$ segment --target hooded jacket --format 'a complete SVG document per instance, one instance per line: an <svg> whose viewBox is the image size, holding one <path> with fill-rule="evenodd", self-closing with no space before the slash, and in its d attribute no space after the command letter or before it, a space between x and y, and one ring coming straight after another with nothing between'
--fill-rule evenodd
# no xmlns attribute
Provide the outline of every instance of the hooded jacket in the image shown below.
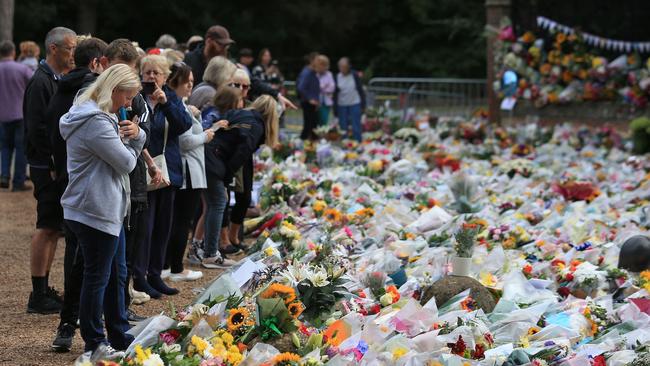
<svg viewBox="0 0 650 366"><path fill-rule="evenodd" d="M62 188L67 184L66 145L59 131L59 121L62 116L69 111L73 103L75 97L84 84L87 79L93 73L86 67L79 67L64 76L59 80L57 90L50 100L45 115L47 125L48 125L50 141L57 181L62 183Z"/></svg>
<svg viewBox="0 0 650 366"><path fill-rule="evenodd" d="M59 127L61 135L66 142L68 159L67 166L69 182L61 200L65 220L73 220L114 236L118 237L129 206L129 186L128 175L136 165L137 159L145 143L146 135L142 129L138 136L124 144L118 134L118 123L116 115L102 112L94 101L87 101L77 105L73 105L69 112L61 117Z"/></svg>
<svg viewBox="0 0 650 366"><path fill-rule="evenodd" d="M246 109L231 110L222 117L230 122L228 127L217 131L213 140L205 146L205 158L206 172L208 176L227 182L240 167L251 158L253 153L264 143L265 131L264 121L261 115L257 111Z"/></svg>

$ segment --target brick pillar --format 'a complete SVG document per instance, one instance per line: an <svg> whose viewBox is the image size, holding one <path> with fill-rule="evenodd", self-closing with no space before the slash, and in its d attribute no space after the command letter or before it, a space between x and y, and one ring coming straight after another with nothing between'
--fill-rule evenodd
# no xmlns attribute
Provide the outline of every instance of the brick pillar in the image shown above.
<svg viewBox="0 0 650 366"><path fill-rule="evenodd" d="M494 49L495 48L494 44L496 40L496 35L489 35L487 41L486 53L487 59L487 90L488 96L489 118L489 122L500 123L500 106L497 94L493 89L493 85L495 80ZM485 4L486 10L486 19L487 25L499 29L501 19L505 16L510 16L511 0L486 0Z"/></svg>

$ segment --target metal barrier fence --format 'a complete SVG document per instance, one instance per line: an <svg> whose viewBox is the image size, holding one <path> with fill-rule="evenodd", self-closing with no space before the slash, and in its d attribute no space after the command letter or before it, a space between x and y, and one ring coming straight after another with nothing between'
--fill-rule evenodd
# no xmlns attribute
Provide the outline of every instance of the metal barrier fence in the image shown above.
<svg viewBox="0 0 650 366"><path fill-rule="evenodd" d="M378 77L370 80L366 87L367 95L367 105L375 108L388 105L388 108L394 111L399 111L401 115L407 116L409 110L416 111L426 109L435 115L469 116L479 108L487 108L487 87L485 79L418 78L400 78ZM284 94L289 98L297 103L296 81L284 81ZM302 116L292 113L284 117L291 124L300 124Z"/></svg>
<svg viewBox="0 0 650 366"><path fill-rule="evenodd" d="M439 78L391 78L379 77L370 79L367 89L368 106L377 107L388 104L390 109L408 111L411 107L414 111L425 109L436 115L470 116L473 112L482 107L487 108L487 87L485 79L461 79Z"/></svg>

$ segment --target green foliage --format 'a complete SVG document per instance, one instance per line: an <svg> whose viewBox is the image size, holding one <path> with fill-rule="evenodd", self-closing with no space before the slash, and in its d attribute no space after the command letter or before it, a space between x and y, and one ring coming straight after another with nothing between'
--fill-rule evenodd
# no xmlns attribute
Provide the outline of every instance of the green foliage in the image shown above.
<svg viewBox="0 0 650 366"><path fill-rule="evenodd" d="M632 138L634 147L633 150L635 154L644 154L650 151L650 118L646 117L641 117L631 121L629 127L632 132Z"/></svg>
<svg viewBox="0 0 650 366"><path fill-rule="evenodd" d="M204 35L206 29L213 24L221 24L227 27L236 43L231 51L234 56L240 47L250 47L256 52L267 46L280 61L280 68L288 79L295 79L303 64L303 56L313 50L329 55L335 70L338 57L349 56L357 69L365 71L366 76L483 77L485 73L485 39L482 35L485 22L484 0L457 1L453 0L379 0L375 1L355 0L327 2L312 0L296 2L276 0L245 2L209 1L202 0L170 1L143 0L139 1L115 0L108 2L85 0L86 5L94 9L96 24L93 34L107 41L122 37L138 41L143 48L153 46L157 38L164 33L172 34L180 42L185 42L192 34ZM30 39L42 44L48 30L57 25L64 25L85 34L89 31L79 27L79 1L73 0L48 1L44 0L16 0L15 35L17 41Z"/></svg>
<svg viewBox="0 0 650 366"><path fill-rule="evenodd" d="M471 258L473 250L475 243L476 236L478 235L480 229L477 227L472 227L463 225L459 231L455 233L454 237L456 241L454 248L458 257L467 258Z"/></svg>

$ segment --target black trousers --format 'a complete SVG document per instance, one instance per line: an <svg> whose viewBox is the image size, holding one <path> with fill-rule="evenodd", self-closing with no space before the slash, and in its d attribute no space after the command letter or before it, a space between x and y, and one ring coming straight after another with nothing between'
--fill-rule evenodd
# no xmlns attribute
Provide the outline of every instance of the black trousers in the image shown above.
<svg viewBox="0 0 650 366"><path fill-rule="evenodd" d="M83 279L84 261L76 236L68 226L64 224L65 245L64 264L64 295L62 307L60 313L60 325L67 323L76 326L78 318L80 296Z"/></svg>
<svg viewBox="0 0 650 366"><path fill-rule="evenodd" d="M253 184L253 161L252 157L247 161L246 161L242 167L243 183L243 192L235 192L235 205L231 208L227 208L222 224L222 227L228 227L230 222L241 225L245 219L248 208L250 207ZM229 190L228 194L230 194Z"/></svg>
<svg viewBox="0 0 650 366"><path fill-rule="evenodd" d="M126 239L126 254L127 274L125 288L125 297L124 295L127 309L131 301L130 295L128 290L133 272L133 268L134 264L146 260L143 258L139 258L140 253L139 246L143 244L146 239L147 231L147 221L148 215L146 203L132 203L131 211L127 221L124 224Z"/></svg>
<svg viewBox="0 0 650 366"><path fill-rule="evenodd" d="M301 102L301 106L303 113L303 122L304 120L303 129L300 136L301 140L313 140L318 139L313 130L317 127L319 120L318 108L308 102Z"/></svg>
<svg viewBox="0 0 650 366"><path fill-rule="evenodd" d="M201 202L201 196L204 189L192 189L190 180L188 178L188 187L177 191L175 200L173 217L172 222L172 228L166 253L165 262L165 268L170 268L172 273L179 273L184 271L183 261L188 238L189 231L193 226L192 222Z"/></svg>

